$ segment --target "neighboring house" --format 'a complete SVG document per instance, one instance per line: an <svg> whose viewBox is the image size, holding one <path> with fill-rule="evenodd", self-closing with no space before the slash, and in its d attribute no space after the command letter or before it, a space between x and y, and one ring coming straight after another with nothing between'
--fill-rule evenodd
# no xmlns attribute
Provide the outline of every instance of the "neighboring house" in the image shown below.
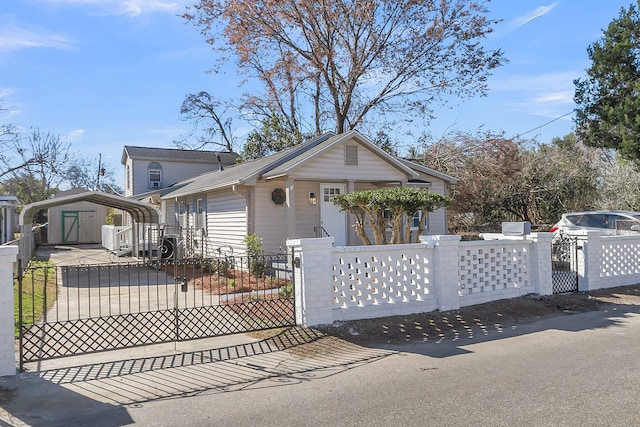
<svg viewBox="0 0 640 427"><path fill-rule="evenodd" d="M18 227L18 214L15 212L19 205L18 197L14 196L0 196L0 245L14 240L14 234Z"/></svg>
<svg viewBox="0 0 640 427"><path fill-rule="evenodd" d="M64 205L56 206L48 208L48 219L47 242L50 244L74 244L97 243L101 243L101 228L106 223L106 219L109 209L105 206L85 201L77 201ZM62 197L70 196L87 192L87 190L79 188L75 188L69 190L60 192L55 195L54 199Z"/></svg>
<svg viewBox="0 0 640 427"><path fill-rule="evenodd" d="M244 252L243 238L253 233L263 239L263 249L268 252L279 252L288 238L334 237L336 245L361 245L353 229L353 218L331 203L336 194L393 186L418 186L440 194L447 194L447 185L458 182L455 178L405 160L401 160L387 153L355 130L339 135L328 133L286 150L263 158L203 174L176 184L172 190L161 195L161 222L176 229L191 230L189 238L180 237L183 242L193 242L196 252L211 254L218 250ZM427 234L447 234L446 210L443 208L429 214Z"/></svg>
<svg viewBox="0 0 640 427"><path fill-rule="evenodd" d="M237 156L235 153L194 150L125 146L122 155L121 161L125 170L124 191L126 198L143 193L153 193L157 190L165 189L178 182L183 181L201 174L219 169L220 165L224 167L235 164Z"/></svg>

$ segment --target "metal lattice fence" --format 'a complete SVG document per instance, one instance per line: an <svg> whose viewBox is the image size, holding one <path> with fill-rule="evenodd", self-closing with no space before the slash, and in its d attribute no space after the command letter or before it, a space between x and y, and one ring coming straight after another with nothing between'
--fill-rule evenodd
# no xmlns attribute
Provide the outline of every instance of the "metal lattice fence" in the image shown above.
<svg viewBox="0 0 640 427"><path fill-rule="evenodd" d="M20 352L21 368L23 363L78 354L166 342L188 340L291 325L295 324L292 265L288 253L270 256L174 259L140 263L84 265L56 267L50 266L37 266L20 269L18 276L19 309L17 328L20 338Z"/></svg>
<svg viewBox="0 0 640 427"><path fill-rule="evenodd" d="M552 258L552 269L553 293L562 293L578 291L578 238L564 233L558 233L552 241L552 246L551 250Z"/></svg>

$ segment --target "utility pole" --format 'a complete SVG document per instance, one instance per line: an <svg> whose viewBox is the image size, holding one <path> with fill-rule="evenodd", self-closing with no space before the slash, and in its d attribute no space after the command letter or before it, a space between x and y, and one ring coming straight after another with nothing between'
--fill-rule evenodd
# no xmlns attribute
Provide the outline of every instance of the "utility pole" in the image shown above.
<svg viewBox="0 0 640 427"><path fill-rule="evenodd" d="M104 173L101 162L101 152L99 155L99 163L98 168L97 181L95 190L97 191L100 187L100 177L105 174Z"/></svg>

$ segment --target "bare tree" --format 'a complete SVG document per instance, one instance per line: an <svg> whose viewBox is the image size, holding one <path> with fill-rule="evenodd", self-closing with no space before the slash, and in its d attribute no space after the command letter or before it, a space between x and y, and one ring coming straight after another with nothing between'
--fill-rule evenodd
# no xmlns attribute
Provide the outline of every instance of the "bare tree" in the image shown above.
<svg viewBox="0 0 640 427"><path fill-rule="evenodd" d="M225 151L230 152L234 152L234 138L232 130L232 117L229 117L228 111L233 109L229 102L225 102L215 98L205 91L202 91L197 94L188 94L182 104L180 111L184 120L188 120L193 122L194 126L189 136L195 135L198 142L197 146L193 146L185 144L186 138L177 145L192 149L201 149L210 144L221 148ZM204 135L197 135L198 131L202 131Z"/></svg>
<svg viewBox="0 0 640 427"><path fill-rule="evenodd" d="M0 178L5 185L13 190L6 190L16 194L22 194L21 202L25 204L46 199L52 196L67 179L69 168L76 163L70 151L70 143L63 141L56 135L49 133L42 133L37 128L32 130L28 137L17 137L8 142L9 149L0 158Z"/></svg>
<svg viewBox="0 0 640 427"><path fill-rule="evenodd" d="M433 102L442 100L445 93L465 97L487 93L486 79L492 70L505 62L501 50L485 50L481 41L498 21L487 19L486 0L423 1L407 0L366 0L355 2L347 0L229 0L225 1L199 0L183 16L198 27L206 39L220 55L218 63L227 63L230 55L236 57L240 70L260 80L266 88L266 95L248 97L244 105L285 115L291 123L300 124L303 106L312 105L310 123L314 123L317 131L328 116L338 133L354 128L375 112L402 112L402 118L429 116Z"/></svg>

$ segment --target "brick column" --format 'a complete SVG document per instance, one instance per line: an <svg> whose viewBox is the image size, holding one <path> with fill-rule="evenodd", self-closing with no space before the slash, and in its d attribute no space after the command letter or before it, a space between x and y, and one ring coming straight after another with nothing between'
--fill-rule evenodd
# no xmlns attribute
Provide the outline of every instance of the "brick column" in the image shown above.
<svg viewBox="0 0 640 427"><path fill-rule="evenodd" d="M13 272L13 268L17 258L18 250L18 246L0 246L0 376L15 375L16 371L15 348L14 319Z"/></svg>
<svg viewBox="0 0 640 427"><path fill-rule="evenodd" d="M333 324L332 277L332 253L334 237L326 238L304 239L291 239L286 241L289 250L293 249L294 266L296 324L307 327Z"/></svg>
<svg viewBox="0 0 640 427"><path fill-rule="evenodd" d="M532 242L531 257L530 256L532 274L531 279L534 285L536 294L543 295L553 295L552 265L551 254L551 244L554 233L543 232L538 233L533 233L526 237Z"/></svg>
<svg viewBox="0 0 640 427"><path fill-rule="evenodd" d="M428 235L424 236L420 236L420 243L429 244L434 246L433 268L434 274L434 286L438 301L438 309L443 311L460 309L460 305L458 289L459 285L459 248L461 236L457 235Z"/></svg>

